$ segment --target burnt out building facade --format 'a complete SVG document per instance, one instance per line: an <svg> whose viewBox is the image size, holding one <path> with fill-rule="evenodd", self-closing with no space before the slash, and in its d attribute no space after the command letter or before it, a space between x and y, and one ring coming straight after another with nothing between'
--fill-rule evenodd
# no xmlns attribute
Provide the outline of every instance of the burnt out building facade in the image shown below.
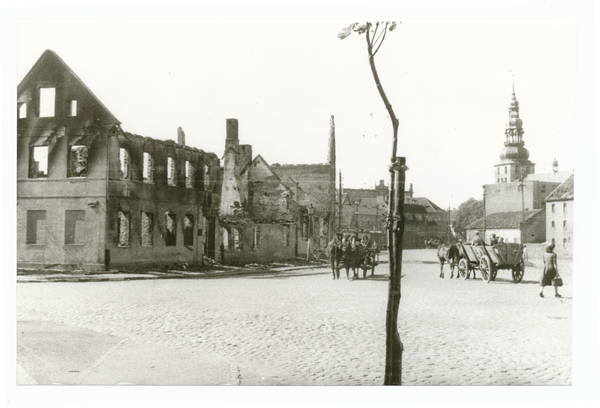
<svg viewBox="0 0 600 408"><path fill-rule="evenodd" d="M98 270L172 265L176 263L201 264L204 256L218 257L218 208L220 189L220 162L218 156L185 145L185 134L179 129L177 142L158 140L125 132L116 118L55 52L47 49L18 86L17 125L17 260L18 267L41 269L47 268Z"/></svg>
<svg viewBox="0 0 600 408"><path fill-rule="evenodd" d="M329 151L327 163L317 164L270 164L260 155L253 157L252 146L239 144L238 119L226 119L227 132L224 155L220 211L223 257L225 263L285 260L297 257L323 257L329 237L333 236L333 212L335 205L335 143L333 116L330 123Z"/></svg>

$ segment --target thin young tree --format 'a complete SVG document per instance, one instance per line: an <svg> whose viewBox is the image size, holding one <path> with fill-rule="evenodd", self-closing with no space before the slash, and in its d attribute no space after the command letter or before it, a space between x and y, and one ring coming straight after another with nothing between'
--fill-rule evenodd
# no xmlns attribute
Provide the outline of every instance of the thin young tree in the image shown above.
<svg viewBox="0 0 600 408"><path fill-rule="evenodd" d="M345 39L354 32L360 35L364 34L366 39L369 63L376 86L391 119L393 131L393 139L390 170L390 187L388 205L389 211L387 217L389 260L389 268L390 272L389 281L388 300L386 316L386 355L384 385L401 385L403 347L398 330L398 315L401 293L402 244L404 229L404 216L403 212L405 179L405 170L407 170L404 157L397 157L398 137L399 122L382 86L375 64L375 57L386 37L387 33L392 31L398 26L396 22L368 22L364 23L354 23L345 28L338 34L338 38Z"/></svg>

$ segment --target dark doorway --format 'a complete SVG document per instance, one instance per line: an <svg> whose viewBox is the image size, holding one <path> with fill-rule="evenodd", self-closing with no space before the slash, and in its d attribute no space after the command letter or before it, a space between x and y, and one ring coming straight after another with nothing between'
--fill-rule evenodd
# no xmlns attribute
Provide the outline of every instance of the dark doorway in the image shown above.
<svg viewBox="0 0 600 408"><path fill-rule="evenodd" d="M105 250L105 260L104 258L105 266L105 270L107 271L109 270L110 262L110 250Z"/></svg>
<svg viewBox="0 0 600 408"><path fill-rule="evenodd" d="M215 246L216 224L216 218L212 217L207 218L208 223L207 234L207 242L206 255L208 258L215 259Z"/></svg>

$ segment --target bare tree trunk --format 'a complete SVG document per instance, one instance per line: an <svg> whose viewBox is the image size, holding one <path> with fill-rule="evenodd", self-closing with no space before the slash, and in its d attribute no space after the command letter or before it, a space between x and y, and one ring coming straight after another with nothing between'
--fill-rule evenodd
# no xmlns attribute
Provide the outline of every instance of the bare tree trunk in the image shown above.
<svg viewBox="0 0 600 408"><path fill-rule="evenodd" d="M376 69L369 29L366 34L369 57L369 63L379 93L390 116L393 128L393 141L390 171L390 190L388 204L390 219L388 234L388 243L390 275L389 279L388 302L386 316L386 359L384 385L401 385L402 361L403 347L398 330L398 315L401 293L402 248L404 228L404 216L403 212L406 163L403 157L396 157L397 151L399 122L384 91Z"/></svg>

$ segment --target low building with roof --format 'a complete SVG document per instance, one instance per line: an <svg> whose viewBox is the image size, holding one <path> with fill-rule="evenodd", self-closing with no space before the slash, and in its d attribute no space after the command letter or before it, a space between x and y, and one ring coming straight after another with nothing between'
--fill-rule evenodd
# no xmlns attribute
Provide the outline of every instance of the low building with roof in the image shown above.
<svg viewBox="0 0 600 408"><path fill-rule="evenodd" d="M509 243L543 243L546 239L546 209L537 209L538 210L504 212L491 214L481 218L465 227L467 241L471 242L475 236L475 232L479 232L488 245L493 234L498 238L504 238L504 242Z"/></svg>

